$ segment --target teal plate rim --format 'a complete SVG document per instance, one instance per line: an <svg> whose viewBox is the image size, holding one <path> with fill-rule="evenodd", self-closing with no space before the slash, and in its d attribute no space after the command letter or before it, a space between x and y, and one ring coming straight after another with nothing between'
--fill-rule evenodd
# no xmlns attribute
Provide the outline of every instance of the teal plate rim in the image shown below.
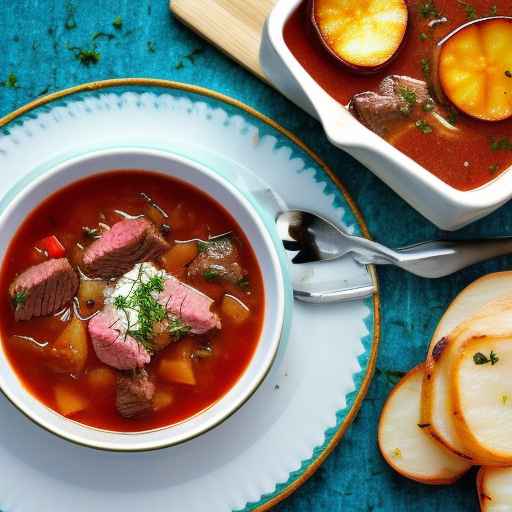
<svg viewBox="0 0 512 512"><path fill-rule="evenodd" d="M362 213L342 182L324 162L294 134L270 118L236 99L206 88L183 83L159 79L143 78L122 78L91 82L58 91L36 99L28 103L0 119L0 131L4 134L9 134L9 125L20 125L27 119L34 118L37 113L47 110L50 103L76 95L97 92L104 89L126 87L133 91L139 88L147 92L148 87L154 89L158 88L183 92L226 105L237 111L241 110L257 121L260 128L264 128L278 139L278 146L290 141L298 153L316 169L315 179L325 183L330 192L335 192L335 202L340 206L344 201L348 207L345 214L349 213L360 235L371 238ZM290 473L286 482L277 484L275 490L260 497L258 501L247 503L244 508L232 512L262 512L268 510L297 490L321 465L341 440L360 408L374 373L381 333L380 300L377 275L374 268L370 266L369 270L378 289L373 297L364 301L372 313L364 321L369 333L362 340L365 351L358 359L361 369L354 377L355 389L346 396L346 406L336 412L336 425L326 430L324 442L313 450L311 457L302 461L299 469Z"/></svg>

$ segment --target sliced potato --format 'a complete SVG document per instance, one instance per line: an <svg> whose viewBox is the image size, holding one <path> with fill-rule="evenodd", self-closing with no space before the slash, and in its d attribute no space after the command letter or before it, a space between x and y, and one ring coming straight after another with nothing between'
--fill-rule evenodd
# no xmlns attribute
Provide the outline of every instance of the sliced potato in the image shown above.
<svg viewBox="0 0 512 512"><path fill-rule="evenodd" d="M54 389L54 395L58 411L63 415L67 417L77 413L87 408L89 404L88 400L76 390L63 384L57 384Z"/></svg>
<svg viewBox="0 0 512 512"><path fill-rule="evenodd" d="M311 16L312 22L324 47L341 63L356 71L365 72L376 72L389 62L397 53L404 41L408 22L408 10L406 0L367 0L363 2L359 0L311 0L311 7L312 11Z"/></svg>
<svg viewBox="0 0 512 512"><path fill-rule="evenodd" d="M81 279L78 294L80 306L80 310L84 315L102 309L104 304L104 291L106 287L106 282L101 280L87 280Z"/></svg>
<svg viewBox="0 0 512 512"><path fill-rule="evenodd" d="M88 334L84 322L75 317L73 317L52 345L49 352L49 365L57 371L76 374L82 371L86 363L88 355Z"/></svg>
<svg viewBox="0 0 512 512"><path fill-rule="evenodd" d="M477 476L477 489L480 505L481 512L512 512L512 467L481 467Z"/></svg>
<svg viewBox="0 0 512 512"><path fill-rule="evenodd" d="M403 476L422 483L431 484L445 484L452 483L465 473L472 466L470 462L455 455L425 434L419 420L421 388L424 372L424 366L420 365L408 373L396 386L390 394L381 413L378 432L378 442L381 453L390 466Z"/></svg>
<svg viewBox="0 0 512 512"><path fill-rule="evenodd" d="M450 364L450 353L456 352L456 347L451 341L454 336L449 336L460 324L464 330L464 324L474 317L484 315L489 312L495 312L496 308L504 305L502 297L512 294L512 272L500 272L487 275L475 281L461 292L452 302L441 319L431 341L425 365L425 376L422 388L421 415L421 423L426 425L425 431L458 455L471 459L473 456L459 438L454 425L452 415L451 397L449 389Z"/></svg>
<svg viewBox="0 0 512 512"><path fill-rule="evenodd" d="M511 317L512 308L498 319L493 317L492 322L499 320L502 332L494 334L490 331L490 335L464 335L465 342L460 348L453 364L451 377L452 412L457 433L467 447L477 458L497 464L512 464L512 378L512 320L508 321L508 332L504 329L507 317Z"/></svg>
<svg viewBox="0 0 512 512"><path fill-rule="evenodd" d="M249 318L251 313L249 308L240 300L232 295L226 294L223 298L221 306L221 310L223 317L228 319L235 324L239 325L245 322Z"/></svg>
<svg viewBox="0 0 512 512"><path fill-rule="evenodd" d="M180 270L193 260L197 256L198 252L197 244L194 240L190 242L177 243L162 256L163 265L166 271L173 274Z"/></svg>
<svg viewBox="0 0 512 512"><path fill-rule="evenodd" d="M497 18L480 20L466 25L440 43L439 65L438 69L440 84L444 93L452 103L465 113L484 121L502 121L512 116L512 79L509 75L512 69L512 19Z"/></svg>
<svg viewBox="0 0 512 512"><path fill-rule="evenodd" d="M170 390L166 390L158 389L155 393L153 399L153 410L158 411L168 407L174 402L174 397Z"/></svg>
<svg viewBox="0 0 512 512"><path fill-rule="evenodd" d="M169 382L190 385L196 385L196 380L191 359L180 358L178 359L170 359L166 358L161 360L158 369L158 375Z"/></svg>
<svg viewBox="0 0 512 512"><path fill-rule="evenodd" d="M115 372L111 369L106 367L100 367L88 371L86 376L87 382L92 391L101 392L106 390L113 389L116 383L116 376Z"/></svg>

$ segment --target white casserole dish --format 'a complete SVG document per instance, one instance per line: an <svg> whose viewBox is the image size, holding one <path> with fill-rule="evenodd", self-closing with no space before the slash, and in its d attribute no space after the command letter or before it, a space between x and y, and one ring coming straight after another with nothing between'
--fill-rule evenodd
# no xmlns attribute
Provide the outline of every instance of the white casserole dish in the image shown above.
<svg viewBox="0 0 512 512"><path fill-rule="evenodd" d="M506 171L487 184L471 191L460 191L446 184L423 167L364 126L321 88L296 59L285 43L283 33L285 22L303 0L279 0L267 20L263 31L260 52L260 63L269 80L286 96L307 112L320 120L327 136L331 143L347 152L367 167L412 206L441 229L455 230L487 215L501 206L512 197L512 173ZM440 157L433 153L432 159Z"/></svg>

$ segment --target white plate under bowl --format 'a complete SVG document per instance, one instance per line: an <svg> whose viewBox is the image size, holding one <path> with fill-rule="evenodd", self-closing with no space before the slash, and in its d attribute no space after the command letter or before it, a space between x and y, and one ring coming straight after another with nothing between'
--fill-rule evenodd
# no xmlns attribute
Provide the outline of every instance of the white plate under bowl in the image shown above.
<svg viewBox="0 0 512 512"><path fill-rule="evenodd" d="M35 398L26 388L10 364L2 346L0 346L0 388L18 408L38 424L61 437L85 446L115 451L135 451L150 450L175 445L193 438L218 425L227 417L244 404L261 383L269 370L276 356L280 340L286 338L288 327L285 323L285 308L289 318L292 308L292 297L289 280L286 283L278 250L282 252L281 260L286 262L282 247L276 247L270 232L250 198L217 173L202 165L169 152L151 149L122 148L101 150L70 159L46 172L42 173L19 193L0 214L0 259L4 258L9 243L23 221L44 199L62 188L92 175L96 176L121 169L152 171L165 176L170 176L195 187L207 194L229 211L250 241L261 269L264 283L264 306L265 312L261 335L257 346L247 367L229 391L204 411L174 425L143 432L115 432L97 428L92 428L58 414ZM76 208L85 208L79 203Z"/></svg>
<svg viewBox="0 0 512 512"><path fill-rule="evenodd" d="M70 512L145 510L172 512L217 512L266 510L299 487L316 470L343 435L357 411L369 385L375 361L380 329L378 295L371 300L334 305L317 306L295 302L288 343L282 344L270 374L248 402L219 427L182 445L147 453L115 453L92 450L63 441L30 422L0 395L0 510ZM145 146L178 153L205 164L257 198L268 212L267 223L279 206L300 207L318 211L356 234L368 234L357 208L333 173L297 139L271 120L236 101L205 89L168 82L144 79L125 79L89 84L43 98L0 120L0 164L2 172L0 210L4 209L20 189L40 174L64 160L102 147ZM371 280L366 269L345 258L329 269L331 275L339 275L346 285L369 284Z"/></svg>
<svg viewBox="0 0 512 512"><path fill-rule="evenodd" d="M263 31L260 52L260 63L269 80L285 95L306 111L321 121L327 136L334 145L347 152L367 167L412 206L441 229L455 230L487 215L501 206L512 197L512 173L510 168L488 183L474 190L460 191L445 183L419 164L360 123L343 107L321 88L297 60L284 41L283 32L286 21L303 0L279 0L268 18ZM438 158L439 154L431 157Z"/></svg>

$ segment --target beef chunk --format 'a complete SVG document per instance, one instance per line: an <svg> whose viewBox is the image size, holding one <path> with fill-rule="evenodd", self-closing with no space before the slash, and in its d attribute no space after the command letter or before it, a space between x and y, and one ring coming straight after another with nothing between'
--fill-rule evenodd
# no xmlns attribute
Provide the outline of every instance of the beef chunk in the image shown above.
<svg viewBox="0 0 512 512"><path fill-rule="evenodd" d="M119 321L117 314L111 307L107 307L88 322L88 329L93 347L98 358L104 363L114 368L122 370L141 368L150 361L151 356L143 346L131 336L121 334L117 324Z"/></svg>
<svg viewBox="0 0 512 512"><path fill-rule="evenodd" d="M16 277L9 289L11 300L15 308L14 314L17 321L24 320L30 320L31 318L53 314L70 302L78 289L79 279L77 275L66 258L52 259L31 267Z"/></svg>
<svg viewBox="0 0 512 512"><path fill-rule="evenodd" d="M119 373L117 378L116 407L120 415L126 418L135 418L147 415L153 411L153 398L155 391L155 386L150 380L146 370L140 370L136 372L127 372Z"/></svg>
<svg viewBox="0 0 512 512"><path fill-rule="evenodd" d="M433 100L430 96L426 82L405 76L392 75L385 78L380 84L378 92L365 92L354 95L350 104L350 109L357 118L367 127L381 136L385 136L396 125L407 120L409 114L418 106L423 106L428 103L433 104Z"/></svg>
<svg viewBox="0 0 512 512"><path fill-rule="evenodd" d="M232 283L237 283L244 277L244 273L239 261L239 255L238 250L234 242L230 236L223 236L204 243L203 249L190 265L188 271L189 276L203 275L206 279L224 279Z"/></svg>
<svg viewBox="0 0 512 512"><path fill-rule="evenodd" d="M145 218L139 219L125 219L115 224L97 240L90 245L84 252L83 261L85 272L91 276L106 279L119 277L128 271L137 263L154 259L169 249L168 243L163 239L154 225Z"/></svg>

